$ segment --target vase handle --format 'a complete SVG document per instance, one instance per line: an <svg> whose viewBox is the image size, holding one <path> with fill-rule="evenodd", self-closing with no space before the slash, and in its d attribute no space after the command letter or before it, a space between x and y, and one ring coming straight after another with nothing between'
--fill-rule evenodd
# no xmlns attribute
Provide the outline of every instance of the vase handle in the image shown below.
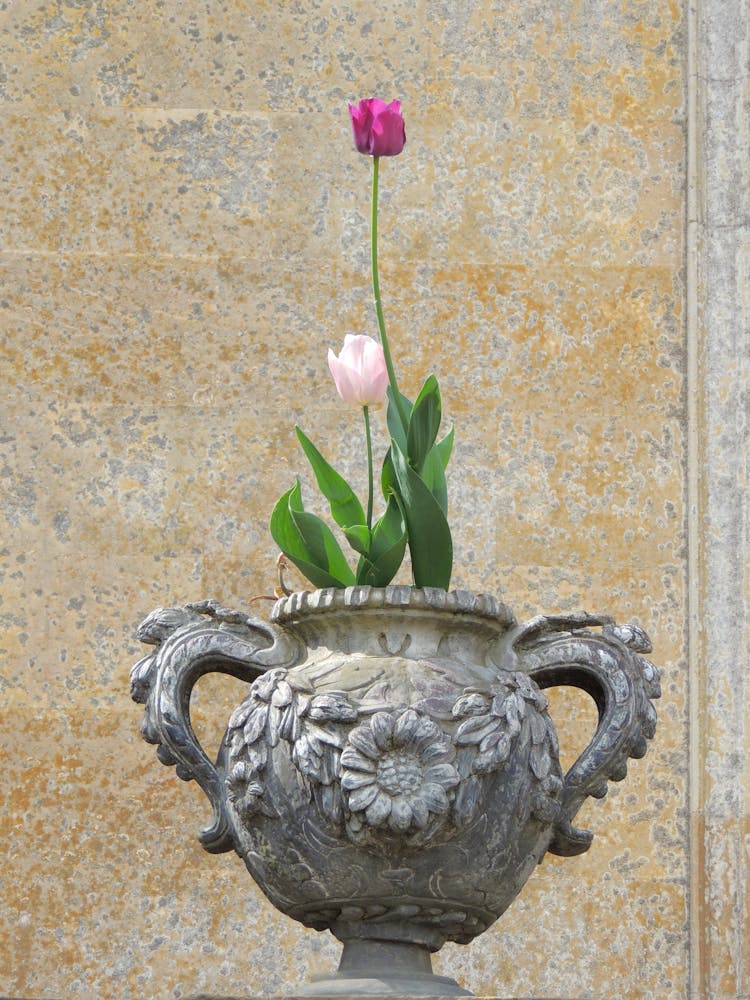
<svg viewBox="0 0 750 1000"><path fill-rule="evenodd" d="M572 856L586 852L593 839L592 832L575 828L571 822L588 795L599 799L607 794L607 780L620 781L627 775L627 759L645 756L648 740L654 737L657 715L651 701L660 696L659 675L655 666L643 655L651 652L651 644L645 632L636 625L617 626L612 618L582 614L565 616L539 616L521 627L513 638L513 647L522 667L541 689L559 686L574 686L587 692L596 703L599 719L594 738L565 775L561 797L561 811L555 825L549 850L557 855ZM601 627L601 633L590 632L591 627Z"/></svg>
<svg viewBox="0 0 750 1000"><path fill-rule="evenodd" d="M158 608L145 619L137 631L139 640L157 647L155 651L137 662L131 670L131 697L146 706L141 732L147 742L157 745L157 756L164 765L176 765L176 773L183 780L196 780L213 806L213 823L199 834L199 840L207 851L218 854L234 847L225 805L223 774L209 759L194 733L190 717L190 700L192 689L200 677L211 672L227 674L249 683L272 667L288 667L298 661L299 643L287 632L262 620L221 607L216 601L208 600L175 608Z"/></svg>

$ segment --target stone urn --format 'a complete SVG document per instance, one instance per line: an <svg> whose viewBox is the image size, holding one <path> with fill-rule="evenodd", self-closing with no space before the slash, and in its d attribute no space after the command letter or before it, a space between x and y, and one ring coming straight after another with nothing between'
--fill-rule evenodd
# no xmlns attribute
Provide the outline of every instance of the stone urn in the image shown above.
<svg viewBox="0 0 750 1000"><path fill-rule="evenodd" d="M644 656L652 649L642 629L588 613L539 617L519 625L509 609L488 595L391 586L295 593L276 602L268 622L206 602L155 611L142 623L138 637L157 648L132 668L132 697L146 706L142 735L183 780L197 780L213 806L213 820L199 837L207 852L236 851L266 896L283 913L316 930L328 929L345 945L339 970L302 987L304 994L470 995L452 980L432 974L430 956L447 941L469 943L503 914L547 851L571 856L588 850L593 835L571 824L585 797L606 795L607 781L625 778L628 757L643 757L657 721L651 700L659 696L658 672ZM200 677L211 670L233 675L250 686L232 715L214 764L194 736L189 711L191 690ZM600 721L592 740L566 775L561 771L557 739L543 690L560 684L582 688L595 700Z"/></svg>

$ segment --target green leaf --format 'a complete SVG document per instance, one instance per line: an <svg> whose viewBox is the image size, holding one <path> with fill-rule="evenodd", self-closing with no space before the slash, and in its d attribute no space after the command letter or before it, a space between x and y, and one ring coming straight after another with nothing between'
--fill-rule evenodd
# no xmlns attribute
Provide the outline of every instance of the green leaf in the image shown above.
<svg viewBox="0 0 750 1000"><path fill-rule="evenodd" d="M272 537L281 550L314 586L343 588L354 583L354 575L330 530L319 518L303 510L300 485L299 481L279 499L271 515L270 530Z"/></svg>
<svg viewBox="0 0 750 1000"><path fill-rule="evenodd" d="M438 454L434 447L429 453L424 463L421 477L426 486L435 498L443 513L447 516L448 505L447 486L445 472Z"/></svg>
<svg viewBox="0 0 750 1000"><path fill-rule="evenodd" d="M441 421L441 400L438 382L434 375L430 375L424 384L413 406L409 423L406 454L410 464L417 472L421 473L423 465L435 442Z"/></svg>
<svg viewBox="0 0 750 1000"><path fill-rule="evenodd" d="M452 427L448 434L431 448L422 469L422 478L428 488L436 498L443 512L447 517L448 507L448 500L445 470L451 454L454 433Z"/></svg>
<svg viewBox="0 0 750 1000"><path fill-rule="evenodd" d="M403 561L406 547L407 536L397 497L391 493L386 511L373 527L370 552L361 559L357 571L357 583L373 586L386 586L396 574Z"/></svg>
<svg viewBox="0 0 750 1000"><path fill-rule="evenodd" d="M385 587L392 581L403 561L406 547L406 532L402 539L383 553L379 559L373 562L363 555L357 570L357 584L366 585L376 587Z"/></svg>
<svg viewBox="0 0 750 1000"><path fill-rule="evenodd" d="M374 524L372 532L372 541L370 549L370 559L377 560L386 551L403 539L405 545L406 533L404 519L400 507L398 497L392 493L389 497L386 511Z"/></svg>
<svg viewBox="0 0 750 1000"><path fill-rule="evenodd" d="M391 455L393 447L393 444L388 450L385 455L381 472L381 487L383 495L387 501L397 489L397 484L395 472Z"/></svg>
<svg viewBox="0 0 750 1000"><path fill-rule="evenodd" d="M447 519L438 501L418 474L413 470L394 441L391 447L391 461L396 480L396 487L406 524L415 585L421 587L430 586L448 589L452 570L452 541Z"/></svg>
<svg viewBox="0 0 750 1000"><path fill-rule="evenodd" d="M450 430L435 446L433 450L436 450L440 458L444 470L446 469L451 456L454 440L454 429L452 426Z"/></svg>
<svg viewBox="0 0 750 1000"><path fill-rule="evenodd" d="M396 441L403 452L406 453L407 449L407 442L406 431L401 422L399 412L396 406L392 387L389 386L387 393L388 398L387 417L387 425L391 438ZM411 414L413 406L411 402L406 396L399 392L405 410L408 416Z"/></svg>
<svg viewBox="0 0 750 1000"><path fill-rule="evenodd" d="M319 488L329 502L332 517L340 527L347 528L352 525L362 525L366 519L360 502L352 489L346 481L326 460L297 425L295 430L303 450L308 459L316 477Z"/></svg>
<svg viewBox="0 0 750 1000"><path fill-rule="evenodd" d="M368 555L371 544L371 532L365 524L356 524L343 529L345 536L354 550L361 554Z"/></svg>
<svg viewBox="0 0 750 1000"><path fill-rule="evenodd" d="M291 510L291 515L312 558L312 563L328 575L340 581L344 587L354 584L354 575L338 543L328 526L318 517L312 513Z"/></svg>

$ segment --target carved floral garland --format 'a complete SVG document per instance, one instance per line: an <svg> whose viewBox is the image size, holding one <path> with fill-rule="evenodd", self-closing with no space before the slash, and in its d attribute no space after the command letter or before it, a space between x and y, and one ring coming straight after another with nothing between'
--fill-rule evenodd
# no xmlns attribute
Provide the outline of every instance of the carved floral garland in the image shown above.
<svg viewBox="0 0 750 1000"><path fill-rule="evenodd" d="M243 821L257 814L276 815L262 777L271 753L283 740L290 745L292 763L324 818L336 824L344 823L349 839L358 843L399 836L414 845L427 843L437 830L451 822L461 828L475 816L481 797L479 779L503 769L514 750L528 746L529 766L538 786L531 810L545 822L556 818L561 783L553 765L558 753L556 735L546 712L547 700L523 672L503 672L487 694L467 688L451 707L451 733L418 708L398 706L373 712L357 708L344 692L317 693L305 680L284 669L274 669L255 680L244 703L233 713L229 723L229 766L226 780L229 800Z"/></svg>

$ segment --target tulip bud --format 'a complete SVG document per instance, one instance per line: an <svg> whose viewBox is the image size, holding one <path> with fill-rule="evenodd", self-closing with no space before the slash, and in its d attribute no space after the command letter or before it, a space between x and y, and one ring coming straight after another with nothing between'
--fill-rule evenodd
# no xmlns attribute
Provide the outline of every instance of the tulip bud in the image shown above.
<svg viewBox="0 0 750 1000"><path fill-rule="evenodd" d="M338 357L329 348L328 355L328 364L338 392L343 401L364 407L384 402L388 386L388 375L382 346L374 339L365 335L345 335L344 345Z"/></svg>
<svg viewBox="0 0 750 1000"><path fill-rule="evenodd" d="M358 105L349 104L349 111L352 123L355 147L361 153L373 156L395 156L403 150L406 140L404 120L400 109L400 102L396 100L388 104L377 98L361 99Z"/></svg>

